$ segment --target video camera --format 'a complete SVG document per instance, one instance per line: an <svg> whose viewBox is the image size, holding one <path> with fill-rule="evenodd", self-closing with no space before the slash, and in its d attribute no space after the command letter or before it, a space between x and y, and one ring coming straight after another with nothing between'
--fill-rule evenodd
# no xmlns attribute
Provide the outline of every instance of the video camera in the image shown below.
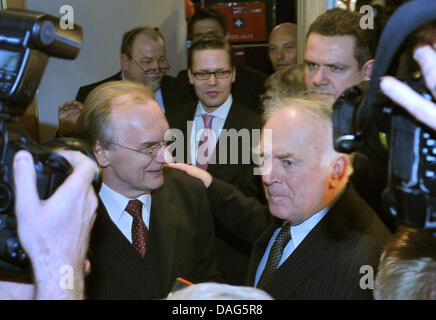
<svg viewBox="0 0 436 320"><path fill-rule="evenodd" d="M365 81L354 87L347 89L336 101L333 106L334 140L335 149L340 152L348 153L359 151L370 156L388 162L388 182L384 197L385 206L399 221L411 227L429 229L436 229L436 132L416 120L409 114L386 97L378 90L381 77L386 73L393 57L399 47L408 35L423 23L436 19L436 2L426 0L413 0L404 4L392 15L382 33L376 54L373 74L371 82ZM421 74L417 72L404 82L427 99L435 101L431 94L427 89Z"/></svg>
<svg viewBox="0 0 436 320"><path fill-rule="evenodd" d="M27 255L20 246L16 229L16 223L14 207L13 159L16 152L23 149L29 151L33 156L37 177L38 192L41 199L47 199L65 179L71 172L72 168L66 160L54 152L59 147L77 150L87 153L87 149L83 142L77 139L61 140L53 140L46 146L39 145L30 139L26 133L16 120L16 116L23 115L27 107L32 101L40 82L50 56L65 59L75 59L80 52L82 40L82 28L76 24L72 30L62 30L59 25L59 19L44 13L26 10L10 9L0 10L0 272L7 273L30 273L31 267Z"/></svg>

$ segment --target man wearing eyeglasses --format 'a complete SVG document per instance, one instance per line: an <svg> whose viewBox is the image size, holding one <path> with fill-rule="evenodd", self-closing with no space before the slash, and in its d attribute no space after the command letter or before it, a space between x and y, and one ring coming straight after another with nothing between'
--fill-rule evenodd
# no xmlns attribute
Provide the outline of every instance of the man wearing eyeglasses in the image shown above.
<svg viewBox="0 0 436 320"><path fill-rule="evenodd" d="M188 86L181 81L166 74L170 67L169 63L166 56L166 41L159 29L146 26L134 28L126 32L123 36L120 59L121 67L121 71L110 77L101 81L81 87L78 92L75 101L68 102L59 107L59 120L60 134L64 136L71 135L80 112L83 108L83 103L90 92L99 85L109 81L124 80L136 81L144 84L151 88L155 93L155 98L162 109L164 113L170 113L179 103L188 101L192 99Z"/></svg>
<svg viewBox="0 0 436 320"><path fill-rule="evenodd" d="M217 35L211 34L204 36L193 43L188 52L188 71L189 81L194 87L198 100L181 104L174 115L168 117L170 127L181 130L184 134L186 145L186 157L184 161L205 169L213 176L219 178L236 186L246 195L260 199L264 197L259 176L254 175L254 161L251 149L257 145L255 130L259 133L262 123L260 116L254 111L247 108L231 94L232 86L236 76L236 72L232 58L231 47L227 41ZM243 242L216 225L217 235L217 250L219 267L224 276L225 282L233 284L244 284L251 246L247 243ZM246 135L236 136L243 131Z"/></svg>
<svg viewBox="0 0 436 320"><path fill-rule="evenodd" d="M101 169L102 185L99 195L100 201L94 228L91 235L90 248L91 273L87 279L86 288L87 297L91 299L161 299L167 297L178 276L195 283L221 280L216 264L214 227L206 191L197 181L163 166L166 161L165 134L169 127L162 110L156 102L152 91L141 83L129 81L115 81L103 84L92 91L87 99L77 125L77 136L87 141L92 147L94 155Z"/></svg>

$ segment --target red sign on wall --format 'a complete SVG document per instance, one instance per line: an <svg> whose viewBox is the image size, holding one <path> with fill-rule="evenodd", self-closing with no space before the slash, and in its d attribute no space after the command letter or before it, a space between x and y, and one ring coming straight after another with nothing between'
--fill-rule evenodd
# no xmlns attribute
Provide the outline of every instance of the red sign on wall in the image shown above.
<svg viewBox="0 0 436 320"><path fill-rule="evenodd" d="M266 7L264 2L257 1L259 2L235 2L215 4L212 6L224 13L227 19L229 27L229 41L233 43L250 42L263 42L267 40L266 27Z"/></svg>

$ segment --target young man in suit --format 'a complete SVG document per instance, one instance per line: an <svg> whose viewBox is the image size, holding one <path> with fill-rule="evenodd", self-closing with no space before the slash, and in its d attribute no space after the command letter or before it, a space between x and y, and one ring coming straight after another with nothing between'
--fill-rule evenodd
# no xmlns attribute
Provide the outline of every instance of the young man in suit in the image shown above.
<svg viewBox="0 0 436 320"><path fill-rule="evenodd" d="M60 134L63 136L71 135L80 112L83 108L83 104L86 98L91 91L98 86L109 81L126 80L134 81L142 83L151 88L155 93L155 98L165 114L169 114L177 107L179 103L188 101L192 99L188 85L181 81L166 74L170 66L166 56L166 42L164 37L158 29L147 26L133 28L125 33L122 40L120 60L121 66L121 71L110 77L95 83L80 87L76 97L75 101L68 102L59 107L59 118Z"/></svg>
<svg viewBox="0 0 436 320"><path fill-rule="evenodd" d="M94 299L160 299L166 297L178 276L193 282L221 280L216 267L216 258L214 228L205 189L193 179L185 175L163 167L166 151L164 137L168 125L162 110L153 98L153 92L142 84L129 81L117 81L103 84L91 92L78 121L77 136L83 138L92 146L93 152L101 169L103 184L99 193L100 201L90 243L92 271L87 280L87 297ZM183 189L191 190L187 194Z"/></svg>
<svg viewBox="0 0 436 320"><path fill-rule="evenodd" d="M188 71L189 81L193 86L199 100L180 105L174 117L168 116L170 127L181 130L185 139L186 147L185 158L179 160L176 152L176 161L191 163L205 169L213 175L238 187L245 195L263 199L263 193L259 176L254 175L254 163L252 151L252 147L257 145L262 124L259 114L247 108L231 94L233 84L237 76L232 57L230 45L221 37L211 34L203 37L194 42L189 50ZM221 225L216 224L217 238L218 264L226 282L233 284L244 284L251 247L223 229ZM204 139L205 132L212 134L208 138Z"/></svg>
<svg viewBox="0 0 436 320"><path fill-rule="evenodd" d="M233 233L254 244L248 274L248 284L264 290L277 299L372 299L372 290L365 285L361 268L371 266L375 272L383 247L391 234L375 213L355 191L349 181L352 170L349 156L334 151L332 137L332 105L325 96L284 99L281 109L272 115L263 128L260 149L264 151L262 165L262 179L269 207L263 207L251 198L247 198L231 185L214 178L198 168L182 168L201 179L208 188L208 195L214 210L214 216ZM265 209L274 217L272 222L264 218ZM263 138L269 129L272 135L270 140Z"/></svg>
<svg viewBox="0 0 436 320"><path fill-rule="evenodd" d="M259 99L260 94L263 92L263 85L267 77L264 73L244 65L239 64L235 64L236 76L232 88L232 94L234 98L249 108L257 112L261 112L261 105ZM191 18L188 24L187 37L191 43L206 35L213 34L227 40L229 31L226 18L219 10L209 7L207 8L199 8ZM176 78L188 83L189 81L187 70L181 70ZM195 91L191 90L192 95L195 97Z"/></svg>

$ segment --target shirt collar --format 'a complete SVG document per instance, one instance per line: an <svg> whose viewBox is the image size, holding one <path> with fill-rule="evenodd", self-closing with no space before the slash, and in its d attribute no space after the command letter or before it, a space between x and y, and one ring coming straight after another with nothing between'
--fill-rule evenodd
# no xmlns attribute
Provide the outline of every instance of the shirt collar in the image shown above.
<svg viewBox="0 0 436 320"><path fill-rule="evenodd" d="M126 197L116 192L106 185L103 182L100 190L99 195L102 201L105 206L112 221L117 224L126 208L129 201L134 200ZM146 206L151 200L151 195L148 193L140 196L136 199L141 201Z"/></svg>
<svg viewBox="0 0 436 320"><path fill-rule="evenodd" d="M309 233L318 223L325 215L328 211L329 210L329 206L328 206L318 212L300 224L295 226L291 226L290 230L293 243L295 249Z"/></svg>
<svg viewBox="0 0 436 320"><path fill-rule="evenodd" d="M230 94L226 101L213 112L209 114L215 116L215 117L225 121L225 119L226 119L230 109L233 102L233 99L231 94ZM205 110L201 102L202 101L199 101L196 112L195 117L200 116L203 114L208 114Z"/></svg>
<svg viewBox="0 0 436 320"><path fill-rule="evenodd" d="M300 244L309 233L322 219L327 213L336 203L340 197L341 197L345 190L345 187L327 206L300 224L296 226L291 226L290 230L293 243L295 248Z"/></svg>

